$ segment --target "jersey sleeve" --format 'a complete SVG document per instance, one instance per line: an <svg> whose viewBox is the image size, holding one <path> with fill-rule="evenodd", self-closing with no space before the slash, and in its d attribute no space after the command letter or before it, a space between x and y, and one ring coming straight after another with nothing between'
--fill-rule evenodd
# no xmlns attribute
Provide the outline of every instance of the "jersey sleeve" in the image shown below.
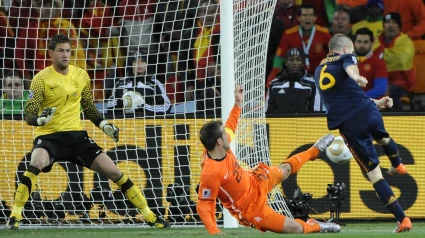
<svg viewBox="0 0 425 238"><path fill-rule="evenodd" d="M84 75L86 84L82 92L81 105L83 109L84 113L84 116L97 126L99 126L100 122L104 120L103 116L100 113L94 104L92 94L91 87L90 78L86 72Z"/></svg>
<svg viewBox="0 0 425 238"><path fill-rule="evenodd" d="M342 59L343 63L343 67L345 71L347 67L351 65L357 65L357 59L355 55L349 54L351 55L344 55Z"/></svg>
<svg viewBox="0 0 425 238"><path fill-rule="evenodd" d="M237 106L234 106L232 109L228 118L225 125L225 129L228 135L229 141L229 142L233 140L235 136L235 133L237 126L240 114L242 110L243 109Z"/></svg>
<svg viewBox="0 0 425 238"><path fill-rule="evenodd" d="M30 91L28 96L28 100L24 110L24 118L28 125L37 126L39 126L37 122L38 116L44 97L44 93L45 83L43 78L41 77L35 76L31 82Z"/></svg>
<svg viewBox="0 0 425 238"><path fill-rule="evenodd" d="M203 223L207 230L210 234L214 234L221 233L217 226L215 215L216 200L217 198L220 186L220 182L217 177L212 172L207 174L201 174L199 191L198 194L198 199L196 209Z"/></svg>

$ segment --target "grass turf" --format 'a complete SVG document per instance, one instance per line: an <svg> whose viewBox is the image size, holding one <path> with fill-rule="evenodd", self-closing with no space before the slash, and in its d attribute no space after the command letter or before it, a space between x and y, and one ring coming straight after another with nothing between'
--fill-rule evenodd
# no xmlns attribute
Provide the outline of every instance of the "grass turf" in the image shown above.
<svg viewBox="0 0 425 238"><path fill-rule="evenodd" d="M66 238L70 237L83 238L117 238L138 237L142 238L149 237L195 237L197 238L210 237L204 228L187 228L173 227L175 228L159 230L152 228L81 228L63 229L57 228L27 229L23 229L15 231L0 230L0 237L21 238L35 238L39 237L48 238ZM344 227L340 233L334 234L321 234L293 235L285 234L283 237L334 237L343 238L348 237L352 238L357 237L387 237L391 236L404 237L425 237L425 226L424 222L413 222L413 228L409 233L393 234L392 231L395 227L395 223L390 223L374 222L372 221L368 223L351 223ZM231 237L246 237L250 238L259 237L263 238L272 237L282 237L283 234L268 233L262 233L254 229L246 228L240 228L236 229L220 229Z"/></svg>

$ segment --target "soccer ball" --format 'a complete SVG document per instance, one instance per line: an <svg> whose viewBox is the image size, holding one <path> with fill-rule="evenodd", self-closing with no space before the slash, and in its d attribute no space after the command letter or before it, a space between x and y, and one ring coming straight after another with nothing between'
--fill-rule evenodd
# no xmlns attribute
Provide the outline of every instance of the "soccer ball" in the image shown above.
<svg viewBox="0 0 425 238"><path fill-rule="evenodd" d="M132 91L126 91L128 92L124 93L123 98L124 109L135 109L140 107L144 105L145 104L145 100L144 99L140 94L140 93Z"/></svg>
<svg viewBox="0 0 425 238"><path fill-rule="evenodd" d="M337 135L331 145L326 148L326 154L329 159L333 162L338 164L342 164L349 163L349 162L353 157L353 156L349 149L346 145L342 137Z"/></svg>

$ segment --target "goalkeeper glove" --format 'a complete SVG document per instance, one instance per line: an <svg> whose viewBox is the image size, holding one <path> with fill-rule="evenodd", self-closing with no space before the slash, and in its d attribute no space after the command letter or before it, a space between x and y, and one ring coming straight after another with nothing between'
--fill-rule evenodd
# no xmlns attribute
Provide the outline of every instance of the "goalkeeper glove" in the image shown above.
<svg viewBox="0 0 425 238"><path fill-rule="evenodd" d="M119 129L114 125L105 120L103 120L99 125L99 127L105 134L114 139L115 142L118 142L119 140Z"/></svg>
<svg viewBox="0 0 425 238"><path fill-rule="evenodd" d="M53 116L56 111L56 108L54 107L52 108L45 108L42 112L40 116L39 116L37 120L37 124L40 126L44 126L45 125L51 120Z"/></svg>

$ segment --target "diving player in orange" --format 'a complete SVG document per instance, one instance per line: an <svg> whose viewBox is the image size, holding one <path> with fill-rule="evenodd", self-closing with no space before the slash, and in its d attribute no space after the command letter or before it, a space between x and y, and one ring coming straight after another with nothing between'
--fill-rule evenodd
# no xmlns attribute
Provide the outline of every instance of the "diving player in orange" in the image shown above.
<svg viewBox="0 0 425 238"><path fill-rule="evenodd" d="M286 179L289 175L297 172L306 161L313 160L332 143L334 136L329 134L322 137L309 149L291 157L278 166L270 167L261 163L249 171L243 169L230 148L229 143L234 138L239 116L241 112L243 93L242 87L237 86L235 92L235 104L224 127L220 121L211 121L202 127L200 133L200 139L205 148L203 158L197 206L197 210L206 228L210 234L222 234L216 224L215 216L216 198L220 199L220 201L238 221L241 225L254 227L262 232L269 231L280 233L302 233L325 232L340 232L340 226L334 223L319 222L312 219L306 222L298 219L294 220L276 212L267 205L267 195L274 187Z"/></svg>

